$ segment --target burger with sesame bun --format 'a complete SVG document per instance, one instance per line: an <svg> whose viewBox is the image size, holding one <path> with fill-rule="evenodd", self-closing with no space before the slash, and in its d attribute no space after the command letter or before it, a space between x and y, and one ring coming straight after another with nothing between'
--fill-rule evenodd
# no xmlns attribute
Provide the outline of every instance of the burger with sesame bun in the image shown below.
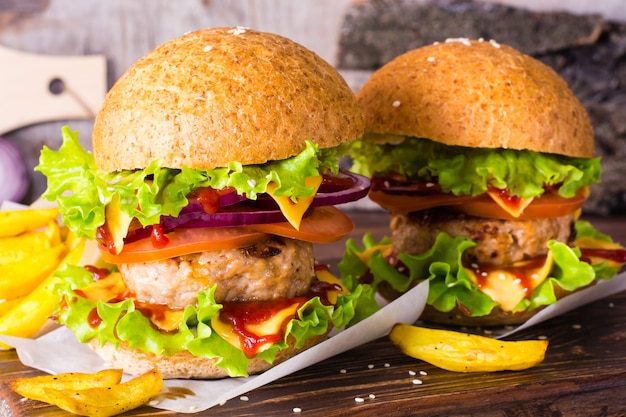
<svg viewBox="0 0 626 417"><path fill-rule="evenodd" d="M49 185L43 197L58 203L64 223L77 234L96 241L106 267L69 267L59 273L65 283L58 288L64 299L54 317L114 366L136 375L157 366L165 378L213 378L244 376L264 370L323 340L329 331L351 325L368 314L373 295L365 286L349 292L326 266L315 263L313 244L336 241L352 230L352 221L334 206L366 196L370 179L340 170L338 159L347 149L347 143L363 135L362 113L353 93L335 69L312 52L281 36L239 28L217 28L197 31L166 42L137 61L111 88L94 122L91 154L81 147L76 132L63 128L63 144L57 152L44 147L37 169L46 175Z"/></svg>
<svg viewBox="0 0 626 417"><path fill-rule="evenodd" d="M422 320L445 324L491 326L520 323L567 294L614 276L626 261L626 251L579 218L590 185L600 180L601 167L599 158L594 158L594 134L586 111L557 73L542 63L507 46L493 42L455 39L408 51L377 70L356 95L364 113L366 134L353 147L354 170L371 177L370 199L390 212L391 236L378 243L367 234L361 246L351 241L339 268L348 287L368 282L390 300L422 281L429 280L429 296Z"/></svg>

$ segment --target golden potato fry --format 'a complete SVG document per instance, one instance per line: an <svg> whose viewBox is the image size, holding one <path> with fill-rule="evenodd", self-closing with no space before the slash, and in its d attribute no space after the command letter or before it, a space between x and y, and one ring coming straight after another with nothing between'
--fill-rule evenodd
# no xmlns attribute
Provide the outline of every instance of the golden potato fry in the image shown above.
<svg viewBox="0 0 626 417"><path fill-rule="evenodd" d="M24 232L32 231L45 226L51 221L55 219L59 212L59 208L46 208L44 209L36 209L10 210L0 211L0 237L16 236Z"/></svg>
<svg viewBox="0 0 626 417"><path fill-rule="evenodd" d="M56 222L50 222L46 230L39 232L27 232L20 235L12 237L0 238L0 265L3 265L19 261L33 255L57 245L61 244L60 227Z"/></svg>
<svg viewBox="0 0 626 417"><path fill-rule="evenodd" d="M51 403L66 411L83 416L114 416L133 409L145 404L163 389L163 379L158 369L154 369L124 383L104 388L90 388L82 390L64 390L43 388Z"/></svg>
<svg viewBox="0 0 626 417"><path fill-rule="evenodd" d="M25 297L18 297L20 298L16 298L9 300L0 300L0 317L9 311L15 306L19 304L24 298Z"/></svg>
<svg viewBox="0 0 626 417"><path fill-rule="evenodd" d="M504 341L482 336L453 331L431 329L403 324L396 324L390 333L389 337L392 342L400 348L402 352L410 356L424 361L443 369L456 372L489 372L507 370L522 370L535 366L543 361L548 344L548 340Z"/></svg>
<svg viewBox="0 0 626 417"><path fill-rule="evenodd" d="M72 390L80 390L98 387L104 388L113 386L120 383L123 372L121 369L107 369L92 374L88 373L65 373L53 375L47 375L32 377L17 378L10 380L7 384L12 390L26 398L39 401L51 403L43 389Z"/></svg>
<svg viewBox="0 0 626 417"><path fill-rule="evenodd" d="M0 334L21 337L33 337L44 325L60 300L53 290L61 278L55 277L51 272L32 292L27 295L16 305L6 313L0 317ZM58 269L67 264L77 265L82 255L85 244L85 238L77 238L72 233L66 242L69 251L65 257L61 260L57 266ZM12 347L0 342L0 349L9 349Z"/></svg>
<svg viewBox="0 0 626 417"><path fill-rule="evenodd" d="M41 252L25 258L19 261L3 265L0 265L0 299L10 299L27 295L32 291L49 275L56 269L66 250L66 246L62 244L45 250Z"/></svg>

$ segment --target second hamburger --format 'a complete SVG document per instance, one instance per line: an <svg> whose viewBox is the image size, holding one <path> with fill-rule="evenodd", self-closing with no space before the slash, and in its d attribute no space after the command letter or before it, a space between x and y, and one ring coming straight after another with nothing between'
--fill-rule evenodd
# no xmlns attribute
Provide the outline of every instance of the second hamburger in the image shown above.
<svg viewBox="0 0 626 417"><path fill-rule="evenodd" d="M353 149L354 169L373 178L369 198L391 213L391 240L378 243L367 237L364 249L351 243L340 267L348 282L371 283L389 300L424 279L430 282L428 305L421 319L442 323L462 325L503 325L523 322L545 306L574 291L613 276L626 261L626 251L579 218L590 186L600 180L601 168L599 157L595 159L593 130L586 111L557 72L531 57L495 42L454 39L406 52L376 71L356 95L364 111L366 135Z"/></svg>

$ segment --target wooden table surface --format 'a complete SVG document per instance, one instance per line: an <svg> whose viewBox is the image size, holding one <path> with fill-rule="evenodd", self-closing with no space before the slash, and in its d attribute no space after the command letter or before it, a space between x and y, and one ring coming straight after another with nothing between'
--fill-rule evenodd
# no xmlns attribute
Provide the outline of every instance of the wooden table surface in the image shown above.
<svg viewBox="0 0 626 417"><path fill-rule="evenodd" d="M442 370L404 355L384 337L309 367L200 414L211 416L431 416L626 416L626 292L590 304L517 334L516 339L547 337L550 343L544 363L525 371L461 374ZM4 382L16 376L37 375L41 372L22 366L14 351L1 351L0 356L0 416L64 416L68 414L56 408L32 401L25 401L6 387ZM387 234L387 215L380 212L358 212L353 215L356 227L351 235L358 240L366 229L377 235ZM616 241L626 245L626 218L590 218L597 228L612 235ZM325 262L336 263L344 247L344 241L322 248L317 248L317 257ZM144 406L126 414L137 416L171 416L178 415Z"/></svg>

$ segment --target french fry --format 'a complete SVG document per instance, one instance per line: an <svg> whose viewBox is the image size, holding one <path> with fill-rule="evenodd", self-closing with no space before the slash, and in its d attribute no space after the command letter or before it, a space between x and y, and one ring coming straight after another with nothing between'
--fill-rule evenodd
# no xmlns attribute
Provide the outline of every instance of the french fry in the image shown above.
<svg viewBox="0 0 626 417"><path fill-rule="evenodd" d="M60 244L28 257L16 262L0 265L0 299L10 299L27 295L32 291L49 275L56 269L66 249L65 244Z"/></svg>
<svg viewBox="0 0 626 417"><path fill-rule="evenodd" d="M154 369L121 384L103 388L89 388L82 390L64 390L43 388L50 402L62 409L75 414L86 416L99 416L104 417L117 415L136 408L147 403L152 397L157 395L163 388L163 380L158 368Z"/></svg>
<svg viewBox="0 0 626 417"><path fill-rule="evenodd" d="M12 390L26 398L39 401L51 403L44 389L68 390L80 390L97 387L104 388L113 386L120 383L123 372L121 369L107 369L92 374L86 373L65 373L53 375L47 375L32 377L17 378L10 380L7 384Z"/></svg>
<svg viewBox="0 0 626 417"><path fill-rule="evenodd" d="M1 300L0 303L0 317L9 311L23 300L24 297L17 297L19 298L15 298L8 300Z"/></svg>
<svg viewBox="0 0 626 417"><path fill-rule="evenodd" d="M59 212L59 208L44 208L40 209L8 210L0 211L0 237L16 236L27 231L32 231L45 226L51 221L55 219Z"/></svg>
<svg viewBox="0 0 626 417"><path fill-rule="evenodd" d="M56 221L51 221L45 231L35 232L27 232L17 236L0 238L0 265L16 262L57 245L61 244L60 228Z"/></svg>
<svg viewBox="0 0 626 417"><path fill-rule="evenodd" d="M52 291L61 278L55 277L52 273L31 292L23 298L21 302L16 305L6 313L0 317L0 334L21 337L34 337L46 322L56 306L60 301L59 297ZM72 233L66 242L69 251L57 266L57 269L67 264L77 265L82 255L85 244L85 238L76 238ZM0 342L0 349L9 349L12 347Z"/></svg>
<svg viewBox="0 0 626 417"><path fill-rule="evenodd" d="M390 340L406 354L410 356L424 361L443 369L456 372L490 372L506 370L522 370L535 366L543 361L548 344L548 340L504 341L482 336L453 331L431 329L403 324L396 324L389 335Z"/></svg>

